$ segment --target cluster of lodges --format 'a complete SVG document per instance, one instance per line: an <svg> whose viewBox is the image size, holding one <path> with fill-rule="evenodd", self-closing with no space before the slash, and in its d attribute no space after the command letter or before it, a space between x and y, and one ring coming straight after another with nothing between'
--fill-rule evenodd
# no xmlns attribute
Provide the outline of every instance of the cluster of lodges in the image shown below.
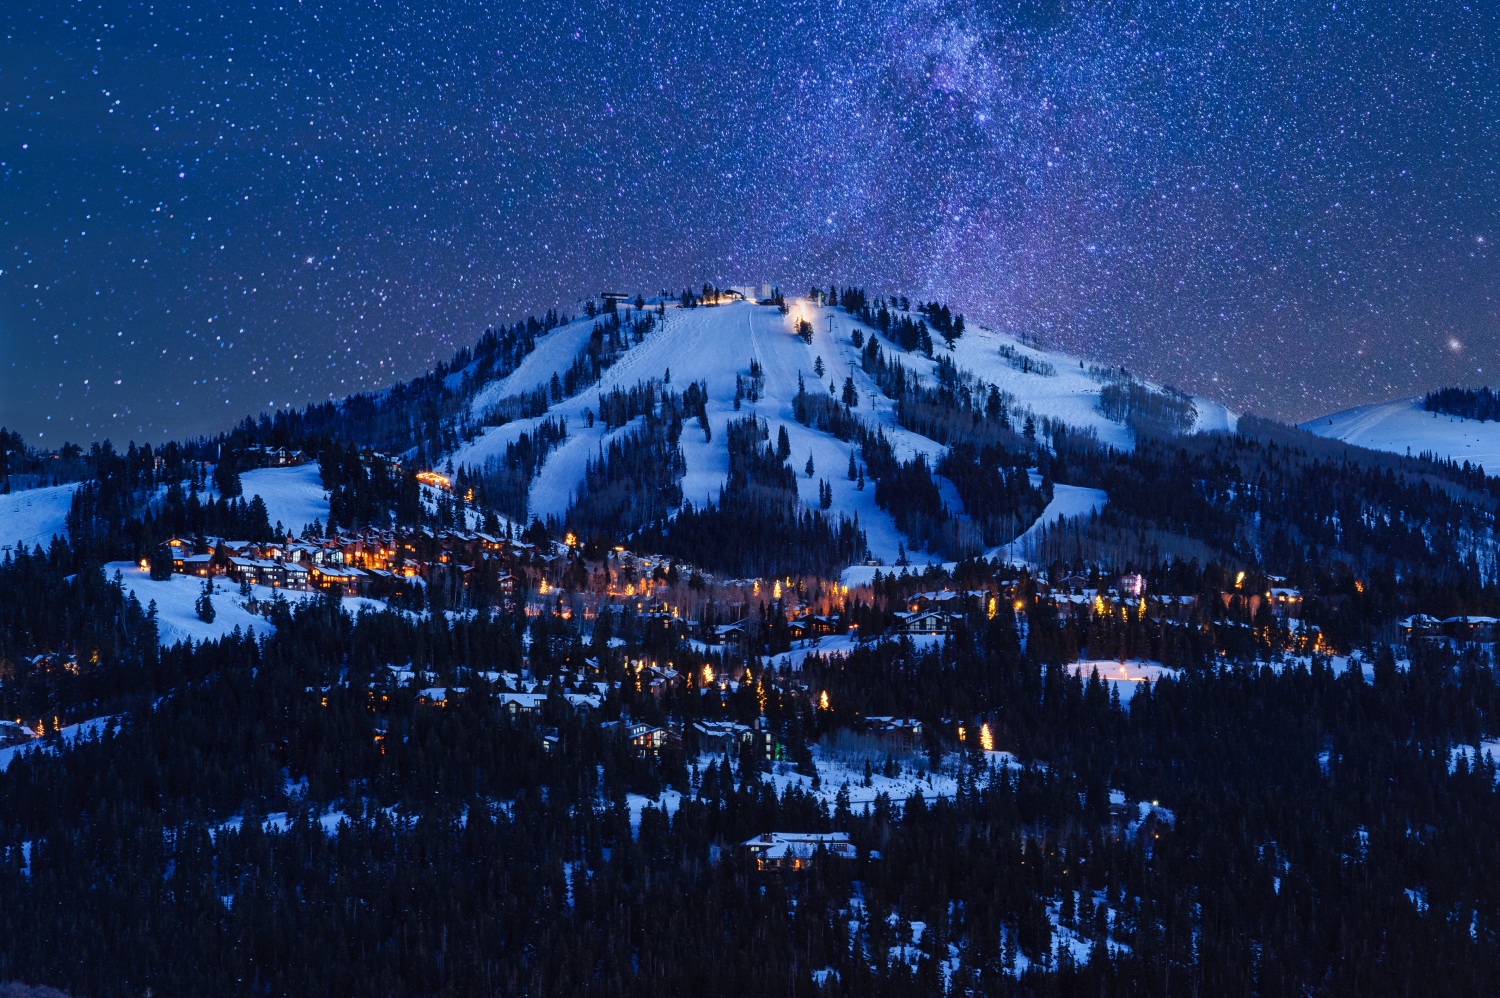
<svg viewBox="0 0 1500 998"><path fill-rule="evenodd" d="M1477 615L1455 616L1441 619L1425 614L1415 614L1400 621L1399 626L1408 641L1451 642L1462 645L1469 644L1492 644L1500 635L1500 620L1493 616Z"/></svg>
<svg viewBox="0 0 1500 998"><path fill-rule="evenodd" d="M465 585L475 568L488 567L497 570L500 592L512 592L516 582L508 567L528 554L532 546L478 531L434 530L424 527L409 531L371 530L339 534L328 538L309 537L262 543L215 538L192 540L174 537L166 543L174 572L201 577L226 576L238 582L295 590L325 590L345 596L386 596L396 591L401 580L453 574Z"/></svg>

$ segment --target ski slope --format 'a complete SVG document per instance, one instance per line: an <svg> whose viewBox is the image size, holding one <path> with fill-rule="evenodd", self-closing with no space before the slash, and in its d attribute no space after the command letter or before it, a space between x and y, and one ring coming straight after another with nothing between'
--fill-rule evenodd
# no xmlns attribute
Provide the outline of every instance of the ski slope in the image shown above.
<svg viewBox="0 0 1500 998"><path fill-rule="evenodd" d="M320 469L314 462L293 467L256 469L240 475L244 498L247 502L254 496L260 496L267 507L268 520L273 527L279 522L293 535L300 535L305 527L315 521L326 524L329 513L329 496L322 483Z"/></svg>
<svg viewBox="0 0 1500 998"><path fill-rule="evenodd" d="M66 519L78 482L62 485L14 492L0 496L0 549L20 544L30 548L38 546L47 547L54 535L67 537Z"/></svg>
<svg viewBox="0 0 1500 998"><path fill-rule="evenodd" d="M1371 449L1416 457L1428 453L1440 458L1481 465L1493 473L1500 470L1500 422L1472 420L1425 411L1421 398L1411 398L1356 407L1300 424L1299 428L1316 435Z"/></svg>
<svg viewBox="0 0 1500 998"><path fill-rule="evenodd" d="M795 422L793 406L800 380L809 391L841 392L846 377L852 377L860 400L854 414L885 431L902 461L923 454L935 465L944 446L897 425L895 406L863 371L852 332L881 339L885 351L926 382L935 382L938 359L948 354L960 369L1003 391L1019 411L1092 431L1102 443L1125 450L1134 446L1132 430L1103 416L1099 409L1100 378L1076 357L1029 347L1004 334L975 326L950 348L937 338L933 358L900 350L848 312L796 299L785 317L774 307L744 302L691 309L670 307L642 343L632 347L590 388L552 407L545 416L488 427L452 455L453 466L481 467L547 418L566 420L568 438L550 453L529 491L530 517L562 516L572 504L588 463L617 435L631 432L631 425L613 430L586 424L601 394L670 375L672 390L680 391L693 381L707 384L709 437L694 422L685 426L680 443L687 469L682 484L685 502L715 501L728 475L727 425L751 413L767 421L773 439L783 426L791 442L790 466L798 472L798 498L816 508L819 482L826 478L834 490L833 510L857 517L867 537L872 560L892 565L908 545L889 514L875 506L873 482L861 490L846 476L852 445ZM586 347L594 320L580 320L546 334L513 374L478 391L471 412L478 418L500 401L550 383L553 374L565 371ZM1234 429L1235 414L1207 400L1196 400L1198 431ZM764 368L763 395L734 409L736 376L748 377L752 357ZM1046 521L1096 508L1103 499L1070 497L1064 489L1064 503ZM814 330L810 344L795 335L798 321L806 320ZM962 509L950 485L937 481L952 509ZM914 564L929 560L919 551L907 550ZM802 472L810 456L816 469L811 477ZM814 371L820 357L825 371L820 378ZM1023 372L1020 357L1036 362Z"/></svg>
<svg viewBox="0 0 1500 998"><path fill-rule="evenodd" d="M1065 520L1087 518L1102 509L1108 499L1104 490L1054 483L1052 498L1033 524L1010 543L993 548L986 553L987 558L1022 564L1028 563L1046 530Z"/></svg>
<svg viewBox="0 0 1500 998"><path fill-rule="evenodd" d="M561 375L587 344L595 319L583 318L556 328L537 338L535 347L509 376L486 385L477 392L471 404L471 412L475 418L482 418L486 411L505 398L526 393L548 384L553 374Z"/></svg>

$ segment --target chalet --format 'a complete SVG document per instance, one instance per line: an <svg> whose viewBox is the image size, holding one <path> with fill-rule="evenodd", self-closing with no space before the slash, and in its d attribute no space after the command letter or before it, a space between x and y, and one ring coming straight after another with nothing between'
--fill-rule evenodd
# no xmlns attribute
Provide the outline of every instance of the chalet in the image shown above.
<svg viewBox="0 0 1500 998"><path fill-rule="evenodd" d="M865 718L868 733L885 743L888 749L894 751L910 751L921 746L923 730L922 722L914 718L887 716L870 716Z"/></svg>
<svg viewBox="0 0 1500 998"><path fill-rule="evenodd" d="M17 721L0 721L0 748L26 742L35 737L35 732Z"/></svg>
<svg viewBox="0 0 1500 998"><path fill-rule="evenodd" d="M897 626L899 633L910 635L946 635L952 633L954 625L953 616L945 611L927 611L923 612L897 615L900 619Z"/></svg>
<svg viewBox="0 0 1500 998"><path fill-rule="evenodd" d="M192 555L194 550L194 545L182 538L170 538L166 543L172 562L174 572L181 573L185 572L184 559Z"/></svg>
<svg viewBox="0 0 1500 998"><path fill-rule="evenodd" d="M185 574L206 577L212 574L212 555L206 553L186 555L181 559L181 571ZM174 566L178 563L174 560Z"/></svg>
<svg viewBox="0 0 1500 998"><path fill-rule="evenodd" d="M1285 587L1274 587L1268 592L1273 610L1290 615L1296 615L1302 610L1303 598L1299 590Z"/></svg>
<svg viewBox="0 0 1500 998"><path fill-rule="evenodd" d="M1441 622L1439 618L1419 613L1402 619L1398 623L1404 638L1408 641L1441 637Z"/></svg>
<svg viewBox="0 0 1500 998"><path fill-rule="evenodd" d="M514 718L524 715L531 715L538 714L547 698L545 694L533 693L501 693L496 700L509 717Z"/></svg>
<svg viewBox="0 0 1500 998"><path fill-rule="evenodd" d="M758 871L767 873L800 871L822 858L856 859L857 853L846 832L814 833L769 832L742 842L742 849L755 859Z"/></svg>
<svg viewBox="0 0 1500 998"><path fill-rule="evenodd" d="M661 751L676 740L672 733L666 729L642 723L634 723L625 728L626 737L637 756L644 758L657 758Z"/></svg>
<svg viewBox="0 0 1500 998"><path fill-rule="evenodd" d="M639 670L638 675L640 690L659 698L668 691L678 685L680 677L675 669L652 666L647 666Z"/></svg>
<svg viewBox="0 0 1500 998"><path fill-rule="evenodd" d="M226 574L236 582L273 586L281 586L284 582L284 574L281 564L272 560L238 556L231 556Z"/></svg>
<svg viewBox="0 0 1500 998"><path fill-rule="evenodd" d="M748 622L743 621L714 627L713 634L714 643L723 645L726 651L735 652L743 651L748 646L751 636L751 629Z"/></svg>
<svg viewBox="0 0 1500 998"><path fill-rule="evenodd" d="M454 698L467 692L466 688L460 687L432 687L421 691L418 695L418 702L428 706L447 707Z"/></svg>
<svg viewBox="0 0 1500 998"><path fill-rule="evenodd" d="M738 753L742 745L754 738L756 732L750 726L729 721L703 721L694 723L693 727L701 752L720 756Z"/></svg>
<svg viewBox="0 0 1500 998"><path fill-rule="evenodd" d="M1445 636L1462 643L1491 643L1495 641L1497 629L1500 620L1492 616L1457 616L1444 619L1442 623L1442 631Z"/></svg>
<svg viewBox="0 0 1500 998"><path fill-rule="evenodd" d="M330 563L310 565L309 578L311 583L318 588L343 596L352 596L362 594L368 577L362 570L350 567L344 567Z"/></svg>
<svg viewBox="0 0 1500 998"><path fill-rule="evenodd" d="M366 449L360 451L358 456L361 463L370 473L380 473L391 479L399 478L403 471L403 460L398 456L393 456L377 451Z"/></svg>
<svg viewBox="0 0 1500 998"><path fill-rule="evenodd" d="M914 594L907 599L908 610L913 614L936 610L952 610L955 606L960 594L950 590L922 592Z"/></svg>

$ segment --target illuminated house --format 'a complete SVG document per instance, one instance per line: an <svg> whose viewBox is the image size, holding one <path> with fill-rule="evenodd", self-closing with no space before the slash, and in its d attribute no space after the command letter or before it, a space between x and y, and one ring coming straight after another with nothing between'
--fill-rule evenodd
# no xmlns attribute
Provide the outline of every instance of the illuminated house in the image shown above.
<svg viewBox="0 0 1500 998"><path fill-rule="evenodd" d="M858 854L845 832L809 833L769 832L742 842L742 848L754 857L760 872L793 872L802 870L821 858L856 859Z"/></svg>

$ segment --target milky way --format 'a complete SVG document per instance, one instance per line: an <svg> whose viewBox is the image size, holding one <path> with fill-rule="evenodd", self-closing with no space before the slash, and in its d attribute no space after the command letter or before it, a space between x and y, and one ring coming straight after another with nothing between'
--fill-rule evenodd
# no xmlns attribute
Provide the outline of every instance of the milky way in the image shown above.
<svg viewBox="0 0 1500 998"><path fill-rule="evenodd" d="M1285 420L1444 384L1485 382L1500 365L1496 259L1500 14L1491 6L1319 3L977 4L924 2L683 4L450 4L431 12L410 4L21 3L0 7L0 421L47 446L69 439L155 440L218 430L245 413L378 388L424 369L493 324L577 301L604 286L647 291L711 283L846 284L949 301L976 321L1027 334Z"/></svg>

